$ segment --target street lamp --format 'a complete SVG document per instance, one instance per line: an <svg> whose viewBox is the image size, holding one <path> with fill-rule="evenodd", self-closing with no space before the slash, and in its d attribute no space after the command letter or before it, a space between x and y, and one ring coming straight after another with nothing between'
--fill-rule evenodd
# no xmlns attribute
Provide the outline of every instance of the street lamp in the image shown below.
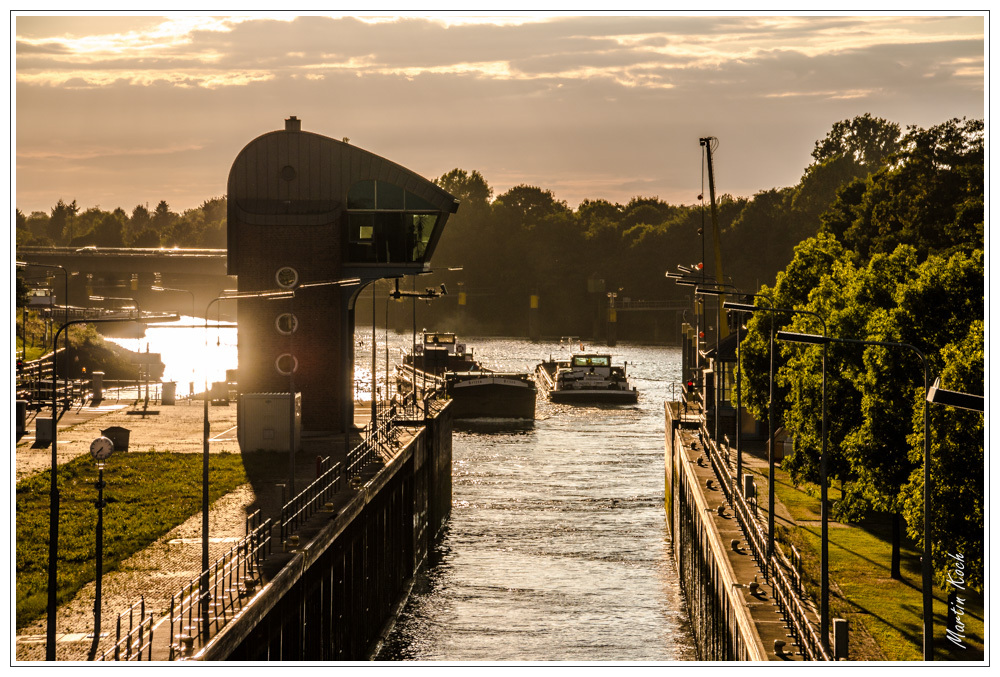
<svg viewBox="0 0 1000 677"><path fill-rule="evenodd" d="M913 345L895 342L837 338L785 331L778 331L777 340L824 345L830 342L849 344L909 349L917 353L922 363L924 375L924 392L928 394L923 401L924 453L923 463L924 501L924 548L922 564L923 621L923 660L933 661L933 613L931 545L930 488L930 447L927 403L941 391L929 389L929 371L926 358L922 352Z"/></svg>
<svg viewBox="0 0 1000 677"><path fill-rule="evenodd" d="M765 576L769 575L769 565L774 549L774 447L775 443L774 408L774 315L775 309L771 306L759 307L752 304L725 302L722 307L729 309L745 312L756 312L760 310L767 310L770 315L769 362L769 392L768 415L769 439L768 466L768 542L765 569ZM761 298L771 304L770 299L766 296L758 294L746 294L755 298ZM738 466L740 462L740 455L738 451Z"/></svg>
<svg viewBox="0 0 1000 677"><path fill-rule="evenodd" d="M945 390L940 388L940 378L937 378L927 394L927 401L932 403L955 407L982 412L984 411L984 397L956 391Z"/></svg>
<svg viewBox="0 0 1000 677"><path fill-rule="evenodd" d="M823 340L822 366L822 408L820 469L821 513L821 640L827 645L829 634L829 589L828 514L828 476L827 425L828 418L826 377L827 355L827 346L828 342ZM824 339L828 335L824 318L815 312L802 309L787 309L779 308L774 311L809 315L816 318L822 326ZM783 333L779 331L779 340Z"/></svg>
<svg viewBox="0 0 1000 677"><path fill-rule="evenodd" d="M192 318L195 314L194 306L195 304L195 297L194 292L187 290L160 286L156 285L151 287L151 290L157 292L171 292L186 293L191 295L191 312Z"/></svg>
<svg viewBox="0 0 1000 677"><path fill-rule="evenodd" d="M207 371L205 377L203 436L202 500L202 572L200 578L200 587L202 626L202 632L206 637L208 633L208 610L209 606L208 587L209 553L208 545L209 531L209 438L210 431L209 416L209 404L210 394ZM234 299L263 298L277 300L293 298L295 293L293 290L270 290L266 291L227 294L212 299L205 308L205 344L207 350L210 308L218 301ZM294 401L290 404L294 409Z"/></svg>
<svg viewBox="0 0 1000 677"><path fill-rule="evenodd" d="M54 364L52 379L52 411L50 489L50 519L47 606L46 649L46 661L56 661L55 640L57 596L57 576L58 534L60 497L57 480L57 440L58 420L56 370ZM117 318L99 318L67 321L57 330L53 338L54 351L58 344L58 335L73 324L88 324L108 322L122 322ZM149 319L166 321L177 320L176 316L149 317ZM68 331L67 333L67 353L68 351Z"/></svg>

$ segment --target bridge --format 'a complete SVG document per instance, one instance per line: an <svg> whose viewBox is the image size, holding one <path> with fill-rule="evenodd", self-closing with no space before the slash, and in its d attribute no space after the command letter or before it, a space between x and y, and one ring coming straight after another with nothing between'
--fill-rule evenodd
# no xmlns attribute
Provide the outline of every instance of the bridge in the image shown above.
<svg viewBox="0 0 1000 677"><path fill-rule="evenodd" d="M117 248L89 247L80 248L70 247L16 247L17 260L32 263L59 266L72 273L97 275L114 274L168 274L226 276L226 249Z"/></svg>
<svg viewBox="0 0 1000 677"><path fill-rule="evenodd" d="M197 312L226 289L236 287L235 278L227 274L226 249L117 248L89 247L17 247L16 252L17 261L29 264L26 279L48 278L47 283L55 297L49 297L55 306L73 305L86 307L91 305L93 295L122 300L128 297L139 303L144 310Z"/></svg>

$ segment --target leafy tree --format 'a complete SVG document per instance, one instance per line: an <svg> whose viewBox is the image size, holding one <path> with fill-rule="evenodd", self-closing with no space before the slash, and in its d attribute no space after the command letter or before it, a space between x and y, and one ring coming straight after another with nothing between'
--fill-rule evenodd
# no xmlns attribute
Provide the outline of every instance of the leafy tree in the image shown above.
<svg viewBox="0 0 1000 677"><path fill-rule="evenodd" d="M464 170L456 168L445 174L435 181L437 185L458 199L462 208L481 209L488 205L493 195L493 190L478 170L474 170L470 173Z"/></svg>
<svg viewBox="0 0 1000 677"><path fill-rule="evenodd" d="M962 249L983 248L984 165L983 160L983 120L956 120L927 129L910 127L903 141L903 147L890 164L868 177L863 185L854 182L840 192L830 211L822 217L826 229L864 257L880 252L891 252L899 243L909 244L916 248L922 260L932 253L946 254Z"/></svg>
<svg viewBox="0 0 1000 677"><path fill-rule="evenodd" d="M60 243L64 243L72 239L73 233L73 222L79 209L76 204L75 200L68 205L60 198L56 205L52 208L50 217L47 226L47 235L53 242Z"/></svg>
<svg viewBox="0 0 1000 677"><path fill-rule="evenodd" d="M919 348L927 357L932 375L940 373L950 389L979 394L984 390L984 255L981 249L968 254L959 252L948 258L930 257L920 268L913 282L898 291L898 304L892 315L902 340ZM931 421L932 527L932 556L939 575L948 565L947 554L961 548L982 583L982 565L984 492L983 482L984 432L982 414L958 412L930 404ZM923 384L921 376L910 392L916 391L912 412L914 424L909 437L909 451L914 470L902 490L908 531L918 544L923 543L923 472Z"/></svg>
<svg viewBox="0 0 1000 677"><path fill-rule="evenodd" d="M73 222L73 234L66 242L71 246L84 246L93 243L93 233L103 218L107 213L102 211L99 207L92 207L77 215Z"/></svg>
<svg viewBox="0 0 1000 677"><path fill-rule="evenodd" d="M30 289L24 280L19 269L16 275L15 302L15 307L18 309L28 306Z"/></svg>
<svg viewBox="0 0 1000 677"><path fill-rule="evenodd" d="M497 197L494 206L500 217L515 229L527 231L532 229L541 219L558 214L569 214L570 210L564 201L557 201L551 191L532 186L521 184L514 187Z"/></svg>
<svg viewBox="0 0 1000 677"><path fill-rule="evenodd" d="M755 304L762 309L756 312L746 321L747 331L740 345L743 374L741 381L743 406L760 421L767 421L769 410L772 314L763 309L768 307L781 308L809 307L811 291L819 286L824 277L831 274L836 266L847 266L853 259L853 255L845 250L833 237L821 234L804 241L796 247L794 257L785 270L779 273L774 288L763 286L758 293L766 298L756 300ZM776 378L774 391L775 427L780 426L785 417L784 408L790 396L790 380ZM784 313L774 312L774 333L784 328L806 320ZM775 342L775 374L781 373L783 354L792 355L789 349L782 353L782 345ZM805 474L808 464L798 459L796 470ZM816 325L811 323L805 331L816 334ZM830 312L825 308L817 308L818 313ZM819 372L810 368L810 374ZM817 307L822 300L816 299Z"/></svg>
<svg viewBox="0 0 1000 677"><path fill-rule="evenodd" d="M825 138L816 142L811 154L814 159L813 166L818 166L830 160L842 157L853 160L856 164L871 170L880 167L895 153L900 149L900 125L866 114L835 123Z"/></svg>
<svg viewBox="0 0 1000 677"><path fill-rule="evenodd" d="M157 232L161 241L170 240L173 228L178 219L178 215L170 210L169 206L166 201L161 200L158 204L150 218L150 228Z"/></svg>
<svg viewBox="0 0 1000 677"><path fill-rule="evenodd" d="M948 568L954 566L948 554L964 556L966 582L973 588L983 592L985 579L984 560L985 488L984 484L985 434L984 413L928 403L928 423L931 456L932 556L939 583L943 586ZM964 337L945 346L938 355L945 366L940 373L941 387L971 394L983 394L985 368L984 323L977 319L970 325ZM923 544L923 474L921 457L920 466L915 469L903 490L904 511L910 536L919 544ZM923 444L923 409L921 404L913 409L911 444L916 452Z"/></svg>
<svg viewBox="0 0 1000 677"><path fill-rule="evenodd" d="M577 216L583 226L589 231L592 226L601 226L611 223L618 223L621 219L623 212L622 206L604 199L591 200L585 199L579 205L577 211Z"/></svg>
<svg viewBox="0 0 1000 677"><path fill-rule="evenodd" d="M26 227L33 237L33 241L43 244L51 245L53 242L48 233L49 216L46 212L40 211L35 211L26 217Z"/></svg>
<svg viewBox="0 0 1000 677"><path fill-rule="evenodd" d="M122 208L116 208L112 213L104 213L94 229L90 243L102 247L124 247L124 234L127 227L128 217Z"/></svg>
<svg viewBox="0 0 1000 677"><path fill-rule="evenodd" d="M484 230L490 227L491 201L493 190L479 172L475 170L470 173L464 170L456 168L437 179L436 184L457 198L460 205L458 212L449 217L448 226L445 230L438 245L437 258L448 263L455 264L460 263L468 268L471 276L485 275L483 269L487 259L478 248L469 246L471 242L476 242L485 235Z"/></svg>

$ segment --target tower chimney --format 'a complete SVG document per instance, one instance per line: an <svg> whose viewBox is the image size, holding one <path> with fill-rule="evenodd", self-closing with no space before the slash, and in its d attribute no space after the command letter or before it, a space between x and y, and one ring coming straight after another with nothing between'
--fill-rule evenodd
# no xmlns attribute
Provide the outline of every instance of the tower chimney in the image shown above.
<svg viewBox="0 0 1000 677"><path fill-rule="evenodd" d="M292 116L285 120L285 131L294 131L296 132L301 131L301 121L296 116Z"/></svg>

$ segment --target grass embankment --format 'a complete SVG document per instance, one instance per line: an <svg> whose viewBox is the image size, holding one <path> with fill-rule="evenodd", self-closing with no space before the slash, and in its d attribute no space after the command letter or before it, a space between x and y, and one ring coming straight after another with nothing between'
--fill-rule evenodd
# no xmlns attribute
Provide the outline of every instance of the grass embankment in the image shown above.
<svg viewBox="0 0 1000 677"><path fill-rule="evenodd" d="M846 618L850 629L849 655L852 660L922 660L923 612L920 559L922 552L904 535L901 547L901 581L890 578L892 541L890 516L885 516L854 524L829 523L829 572L831 584L830 603L831 618ZM776 474L775 496L790 512L797 525L791 529L777 528L779 539L796 546L803 558L803 577L808 593L818 604L819 596L821 534L819 488L814 485L793 486L787 473L779 470ZM981 661L984 656L984 627L983 600L981 592L970 593L965 608L965 649L961 649L947 639L947 591L934 586L934 647L936 660ZM828 498L831 503L839 498L841 492L830 487ZM875 643L873 647L859 631L859 623Z"/></svg>
<svg viewBox="0 0 1000 677"><path fill-rule="evenodd" d="M15 310L15 326L16 342L15 349L18 356L23 356L28 361L36 360L52 351L50 330L46 325L45 320L41 319L36 311L30 311L24 313Z"/></svg>
<svg viewBox="0 0 1000 677"><path fill-rule="evenodd" d="M175 454L151 451L119 454L108 459L104 472L105 500L114 500L104 508L104 572L114 571L124 559L141 550L201 510L203 456L196 454ZM60 491L58 581L57 603L61 604L69 600L85 585L96 578L96 508L98 472L94 460L87 454L60 466L58 473ZM50 472L46 471L16 484L16 625L20 628L44 614L47 605L50 481ZM211 454L210 459L210 502L248 481L242 457L238 454Z"/></svg>
<svg viewBox="0 0 1000 677"><path fill-rule="evenodd" d="M66 333L70 343L70 361L61 359L59 363L60 377L68 366L70 378L86 378L95 371L102 371L107 379L115 380L139 378L141 373L133 352L104 339L93 324L73 324L59 335L59 348L63 347ZM29 311L22 320L22 312L15 312L16 355L30 362L50 354L53 350L52 335L61 325L61 320L48 322L35 311ZM150 365L149 378L158 380L162 375L164 366L161 362Z"/></svg>

